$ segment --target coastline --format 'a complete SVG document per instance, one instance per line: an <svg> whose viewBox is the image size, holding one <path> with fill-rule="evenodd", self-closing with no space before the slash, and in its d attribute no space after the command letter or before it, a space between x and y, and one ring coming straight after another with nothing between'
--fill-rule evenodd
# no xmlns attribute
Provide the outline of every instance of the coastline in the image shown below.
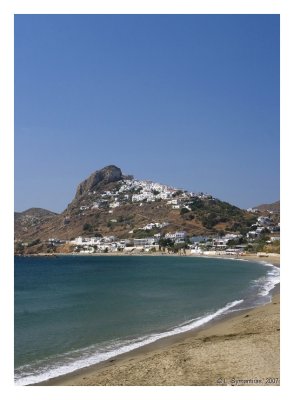
<svg viewBox="0 0 294 400"><path fill-rule="evenodd" d="M118 252L109 252L107 253L47 253L25 254L26 255L18 254L14 254L14 256L21 257L48 257L71 256L89 257L114 256L122 257L129 256L139 256L158 257L162 256L169 257L186 257L209 258L214 258L231 259L253 261L259 261L257 262L266 261L272 263L277 266L279 266L280 260L280 254L276 253L268 253L266 256L262 255L258 255L258 253L248 253L236 256L237 255L213 254L193 254L187 252L187 254L175 253L158 252L154 253L143 252L132 252L128 253Z"/></svg>
<svg viewBox="0 0 294 400"><path fill-rule="evenodd" d="M279 385L279 329L280 317L279 284L273 289L271 302L258 307L231 313L215 319L201 327L168 338L164 338L101 363L46 381L34 385L37 386L159 386L182 385L195 386L234 385ZM267 262L279 267L279 256L270 256L265 259L256 255L250 257L246 256L240 259L258 262Z"/></svg>

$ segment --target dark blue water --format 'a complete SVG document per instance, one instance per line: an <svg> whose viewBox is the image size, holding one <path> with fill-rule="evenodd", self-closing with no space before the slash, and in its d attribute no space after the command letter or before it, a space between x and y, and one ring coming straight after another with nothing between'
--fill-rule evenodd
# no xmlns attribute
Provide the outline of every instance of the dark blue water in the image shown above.
<svg viewBox="0 0 294 400"><path fill-rule="evenodd" d="M269 292L278 280L278 269L268 265L232 260L210 259L193 257L103 256L61 256L56 258L32 257L28 258L16 257L15 262L15 379L18 384L30 384L63 374L85 366L93 364L166 336L192 329L214 318L238 308L243 308L269 301Z"/></svg>

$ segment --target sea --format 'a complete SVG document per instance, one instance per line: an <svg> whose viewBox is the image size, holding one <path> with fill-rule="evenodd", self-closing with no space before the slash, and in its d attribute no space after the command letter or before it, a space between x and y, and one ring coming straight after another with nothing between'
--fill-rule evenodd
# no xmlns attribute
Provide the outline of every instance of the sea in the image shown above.
<svg viewBox="0 0 294 400"><path fill-rule="evenodd" d="M26 385L34 384L96 364L163 338L191 330L235 311L249 308L269 302L271 298L271 291L279 281L279 268L265 262L251 262L243 260L177 256L93 256L70 255L53 257L15 257L15 384Z"/></svg>

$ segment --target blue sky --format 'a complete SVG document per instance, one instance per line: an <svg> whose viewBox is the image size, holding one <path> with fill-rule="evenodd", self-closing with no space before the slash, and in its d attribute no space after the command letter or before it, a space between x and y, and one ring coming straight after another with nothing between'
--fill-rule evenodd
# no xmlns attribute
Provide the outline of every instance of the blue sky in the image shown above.
<svg viewBox="0 0 294 400"><path fill-rule="evenodd" d="M40 207L61 212L72 199L78 183L94 171L110 164L118 165L123 172L141 179L149 179L194 191L203 191L243 208L279 200L280 153L279 84L280 75L279 64L279 15L16 15L15 20L15 210L21 211L31 207Z"/></svg>

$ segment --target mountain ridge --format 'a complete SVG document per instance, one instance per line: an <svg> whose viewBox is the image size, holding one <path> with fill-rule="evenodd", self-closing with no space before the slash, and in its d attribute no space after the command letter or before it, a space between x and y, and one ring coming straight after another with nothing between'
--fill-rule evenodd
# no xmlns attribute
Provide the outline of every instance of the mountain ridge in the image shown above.
<svg viewBox="0 0 294 400"><path fill-rule="evenodd" d="M114 165L109 165L92 173L84 180L78 184L75 196L62 213L58 214L47 210L35 208L29 209L21 213L16 213L15 230L15 240L32 240L36 239L47 240L53 237L66 240L79 236L114 235L121 238L126 237L141 237L145 235L144 227L149 224L154 224L151 234L163 234L169 231L184 230L190 235L199 235L228 232L237 232L249 227L257 219L255 215L205 193L195 193L150 181L134 179L133 175L123 175L121 169Z"/></svg>
<svg viewBox="0 0 294 400"><path fill-rule="evenodd" d="M253 208L258 210L262 212L264 211L273 212L280 212L280 200L277 201L272 203L267 203L259 205Z"/></svg>

